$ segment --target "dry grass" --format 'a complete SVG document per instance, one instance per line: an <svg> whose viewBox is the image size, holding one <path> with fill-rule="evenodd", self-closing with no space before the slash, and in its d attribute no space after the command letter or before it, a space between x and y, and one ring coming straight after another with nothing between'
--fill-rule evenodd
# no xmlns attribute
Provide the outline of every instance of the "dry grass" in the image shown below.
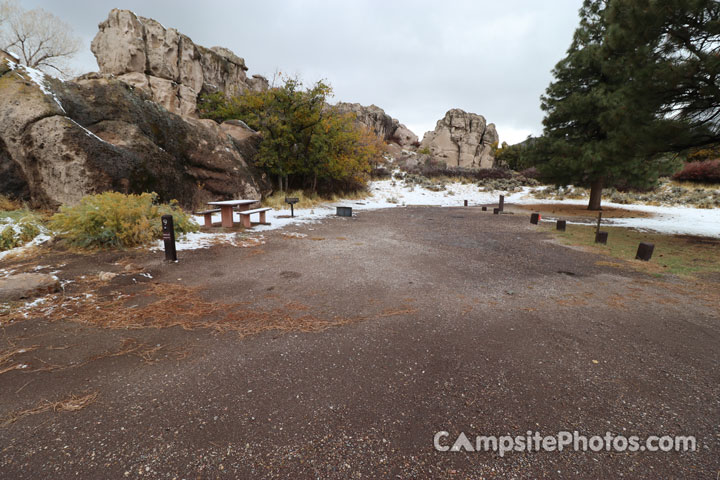
<svg viewBox="0 0 720 480"><path fill-rule="evenodd" d="M26 347L19 347L13 346L7 349L0 351L0 375L11 371L27 368L26 364L14 360L15 356L30 352L40 347L37 345Z"/></svg>
<svg viewBox="0 0 720 480"><path fill-rule="evenodd" d="M19 210L23 206L18 202L8 197L0 194L0 211L10 211Z"/></svg>
<svg viewBox="0 0 720 480"><path fill-rule="evenodd" d="M512 210L518 210L530 212L538 212L542 215L547 215L567 217L581 217L590 219L597 218L599 212L588 210L586 204L556 204L551 203L547 204L533 204L529 205L519 204L515 204L505 209ZM631 210L621 208L604 206L602 212L602 218L644 218L653 216L651 212Z"/></svg>
<svg viewBox="0 0 720 480"><path fill-rule="evenodd" d="M62 400L51 402L53 401L43 400L39 404L32 408L11 413L5 419L0 422L0 427L6 427L24 417L50 411L59 412L73 412L81 410L94 402L98 396L98 391L81 396L72 395Z"/></svg>
<svg viewBox="0 0 720 480"><path fill-rule="evenodd" d="M681 187L689 190L698 189L704 190L715 191L719 189L720 185L716 184L697 182L682 181L670 180L666 185L673 187Z"/></svg>
<svg viewBox="0 0 720 480"><path fill-rule="evenodd" d="M270 309L250 308L247 302L223 303L205 300L198 289L176 284L158 284L151 284L147 290L132 296L113 294L103 297L63 297L59 295L30 312L28 317L41 316L49 321L68 321L115 329L135 329L180 327L187 330L206 328L222 332L235 331L242 337L268 331L291 331L314 332L324 330L330 327L349 323L358 320L350 318L320 318L311 314L297 315L299 303L291 308L281 307ZM26 320L23 314L8 314L10 321ZM141 300L142 306L132 306L131 300Z"/></svg>
<svg viewBox="0 0 720 480"><path fill-rule="evenodd" d="M412 314L417 313L417 309L413 308L406 308L404 309L387 309L380 313L377 317L380 318L384 318L393 316L404 315L408 315Z"/></svg>
<svg viewBox="0 0 720 480"><path fill-rule="evenodd" d="M40 347L36 345L30 347L18 348L14 347L0 352L0 374L18 370L25 374L39 372L56 372L80 367L101 359L131 355L136 356L146 363L152 363L158 360L158 356L162 353L175 355L176 359L181 359L186 357L188 353L184 348L171 348L158 344L152 345L140 342L134 338L124 339L118 350L110 350L90 357L82 361L63 365L53 364L36 357L31 361L17 363L12 359L16 355L27 353L36 350ZM48 347L48 350L63 350L70 347ZM36 362L40 362L43 366L33 366Z"/></svg>
<svg viewBox="0 0 720 480"><path fill-rule="evenodd" d="M289 209L289 204L285 203L285 197L295 197L300 200L294 206L295 209L301 208L305 209L310 208L327 203L332 203L344 200L361 200L366 198L372 194L367 191L346 192L340 195L321 196L316 193L310 193L299 190L288 192L276 192L272 195L262 200L263 206L270 207L277 210Z"/></svg>
<svg viewBox="0 0 720 480"><path fill-rule="evenodd" d="M580 246L587 251L598 253L623 261L621 265L616 264L610 265L617 268L629 268L660 276L667 273L689 277L720 274L720 257L716 254L720 245L720 239L682 235L668 235L656 233L642 232L628 228L603 226L602 229L609 232L607 245L594 244L595 227L579 225L568 225L566 232L557 232L552 225L543 225L541 229L551 232L561 242L568 245ZM649 262L635 260L635 255L640 242L649 242L655 245L653 256Z"/></svg>

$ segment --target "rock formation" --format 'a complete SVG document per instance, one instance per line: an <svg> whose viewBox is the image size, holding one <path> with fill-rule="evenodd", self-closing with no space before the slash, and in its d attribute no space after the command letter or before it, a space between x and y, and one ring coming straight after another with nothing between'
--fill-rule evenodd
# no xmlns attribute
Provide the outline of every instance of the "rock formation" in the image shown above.
<svg viewBox="0 0 720 480"><path fill-rule="evenodd" d="M218 47L207 48L194 44L191 39L172 28L167 29L155 20L136 16L132 11L113 9L106 20L99 24L99 31L92 42L91 49L96 57L101 74L115 75L121 80L146 93L155 101L171 112L183 115L195 115L198 94L222 91L229 95L235 95L247 90L260 90L268 88L268 82L264 77L257 75L247 78L245 61L226 48Z"/></svg>
<svg viewBox="0 0 720 480"><path fill-rule="evenodd" d="M363 106L357 103L350 103L340 102L335 107L342 113L350 112L355 114L359 123L369 128L388 143L393 142L404 147L409 147L417 143L418 137L404 125L400 124L398 120L393 118L382 109L374 105L368 106Z"/></svg>
<svg viewBox="0 0 720 480"><path fill-rule="evenodd" d="M420 150L425 148L429 149L433 158L441 161L445 161L448 167L481 168L491 168L496 164L491 145L498 143L499 138L494 124L488 124L483 116L457 109L450 109L443 118L437 122L435 130L425 134L421 143Z"/></svg>
<svg viewBox="0 0 720 480"><path fill-rule="evenodd" d="M89 74L70 82L61 82L5 59L0 62L0 192L28 201L35 207L51 207L78 202L84 195L110 190L132 193L155 191L163 201L177 199L184 207L195 207L210 199L259 197L268 185L246 160L253 158L260 136L237 122L221 126L211 120L185 118L169 113L146 94L116 79L97 74Z"/></svg>

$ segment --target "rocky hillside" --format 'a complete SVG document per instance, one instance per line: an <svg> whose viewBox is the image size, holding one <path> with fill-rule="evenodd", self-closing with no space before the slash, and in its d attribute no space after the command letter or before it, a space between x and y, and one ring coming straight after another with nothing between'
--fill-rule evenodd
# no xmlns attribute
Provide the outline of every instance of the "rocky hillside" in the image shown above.
<svg viewBox="0 0 720 480"><path fill-rule="evenodd" d="M404 125L389 115L382 109L374 105L368 106L363 106L357 103L351 103L339 102L335 107L342 112L350 112L355 114L359 123L367 127L384 140L389 143L395 143L403 147L410 147L414 145L418 142L418 137Z"/></svg>
<svg viewBox="0 0 720 480"><path fill-rule="evenodd" d="M498 143L499 138L494 124L488 124L483 116L457 109L451 109L437 122L435 130L425 134L421 143L420 150L429 149L434 160L444 161L448 167L483 168L491 168L495 166L495 160L491 145Z"/></svg>
<svg viewBox="0 0 720 480"><path fill-rule="evenodd" d="M248 75L244 60L223 47L207 48L194 44L190 38L151 19L139 17L128 10L112 10L91 44L101 70L65 83L19 65L14 57L0 54L0 192L41 207L50 208L78 202L84 195L110 190L132 193L156 191L164 202L175 198L186 208L197 207L210 200L244 197L257 198L271 189L263 174L252 167L260 137L241 122L216 123L196 117L196 105L199 94L220 91L230 95L269 87L266 78ZM493 167L491 143L498 141L494 126L486 123L484 117L453 109L422 142L435 156L453 167ZM417 144L418 136L377 107L340 102L338 109L356 114L358 122L366 125L403 155Z"/></svg>
<svg viewBox="0 0 720 480"><path fill-rule="evenodd" d="M233 96L247 90L262 90L268 87L268 80L258 75L247 77L245 61L226 48L218 47L208 48L194 44L190 38L173 28L166 28L155 20L137 16L129 10L113 9L106 20L99 24L99 31L92 42L91 49L96 57L101 74L115 75L121 80L144 92L170 112L186 116L195 114L198 94L221 91Z"/></svg>
<svg viewBox="0 0 720 480"><path fill-rule="evenodd" d="M106 75L90 74L68 83L47 77L34 70L22 67L6 58L0 62L0 192L30 202L32 206L52 208L65 203L76 203L84 195L109 190L133 193L156 191L163 200L177 199L184 207L197 206L210 199L241 197L257 197L268 189L264 179L250 166L259 136L238 124L219 125L212 121L184 118L169 112L143 91Z"/></svg>

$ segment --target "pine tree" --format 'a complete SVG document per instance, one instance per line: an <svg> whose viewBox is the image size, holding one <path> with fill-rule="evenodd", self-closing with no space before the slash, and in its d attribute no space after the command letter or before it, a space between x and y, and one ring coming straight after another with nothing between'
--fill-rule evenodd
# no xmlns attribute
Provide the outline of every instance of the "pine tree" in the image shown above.
<svg viewBox="0 0 720 480"><path fill-rule="evenodd" d="M542 173L559 183L589 186L591 191L588 209L600 210L602 188L622 181L637 182L648 176L647 164L631 156L627 156L621 147L625 128L637 119L631 118L625 85L620 74L622 58L607 55L605 37L608 27L605 17L608 0L585 0L580 12L580 24L565 58L558 63L553 71L554 79L542 99L542 107L546 112L544 122L544 138L539 148L548 152L547 161L540 165Z"/></svg>
<svg viewBox="0 0 720 480"><path fill-rule="evenodd" d="M558 183L575 183L592 187L588 209L599 209L603 185L650 186L669 161L666 152L677 152L692 146L712 144L720 139L720 28L718 21L720 6L716 0L585 0L580 12L580 23L566 56L553 70L554 79L542 99L542 107L546 112L544 137L537 148L546 155L540 167L544 174Z"/></svg>
<svg viewBox="0 0 720 480"><path fill-rule="evenodd" d="M627 56L624 77L639 107L654 114L656 121L645 127L645 142L636 145L636 152L646 156L661 151L680 151L693 147L702 147L720 142L720 3L716 0L611 0L606 16L609 26L606 42L608 51L624 50Z"/></svg>

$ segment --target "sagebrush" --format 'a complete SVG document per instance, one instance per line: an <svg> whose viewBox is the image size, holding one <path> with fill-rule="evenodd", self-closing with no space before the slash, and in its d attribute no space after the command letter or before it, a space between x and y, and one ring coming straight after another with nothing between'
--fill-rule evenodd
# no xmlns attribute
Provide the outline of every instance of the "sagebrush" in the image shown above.
<svg viewBox="0 0 720 480"><path fill-rule="evenodd" d="M31 241L43 231L43 218L39 215L28 210L20 210L13 213L12 217L8 216L7 221L10 222L4 225L0 224L0 252L21 246ZM12 219L17 217L17 221Z"/></svg>
<svg viewBox="0 0 720 480"><path fill-rule="evenodd" d="M156 193L145 193L138 195L113 192L107 192L100 194L85 196L77 206L63 206L50 220L49 225L54 234L69 245L82 248L120 248L137 246L147 244L161 237L161 215L172 214L176 233L181 234L197 231L198 227L190 215L181 210L176 201L165 204L158 204Z"/></svg>

